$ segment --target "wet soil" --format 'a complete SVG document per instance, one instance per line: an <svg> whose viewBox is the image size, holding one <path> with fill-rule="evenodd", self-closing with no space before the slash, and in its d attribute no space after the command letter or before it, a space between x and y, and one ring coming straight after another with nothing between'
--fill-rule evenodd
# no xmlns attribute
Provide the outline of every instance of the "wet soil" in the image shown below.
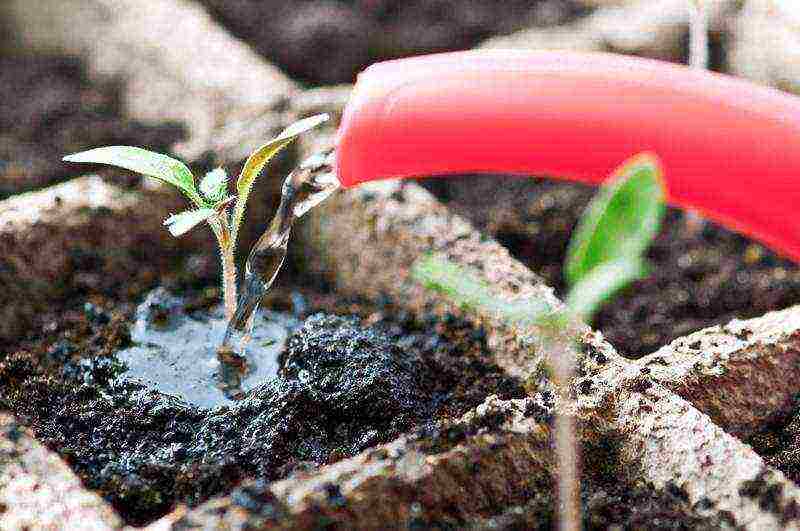
<svg viewBox="0 0 800 531"><path fill-rule="evenodd" d="M494 35L509 33L526 27L555 25L566 22L588 11L575 0L512 0L499 3L493 0L198 0L236 36L251 44L259 53L282 68L293 78L313 85L352 82L357 72L376 61L424 53L467 49Z"/></svg>
<svg viewBox="0 0 800 531"><path fill-rule="evenodd" d="M131 330L132 345L115 353L115 358L126 366L125 379L175 397L189 404L205 408L232 405L249 391L278 374L280 356L284 351L288 337L300 324L293 316L282 313L262 311L254 316L252 332L244 347L237 341L232 349L222 356L218 353L227 325L221 305L201 314L187 315L184 301L160 288L151 292L137 308Z"/></svg>
<svg viewBox="0 0 800 531"><path fill-rule="evenodd" d="M77 59L59 56L0 56L0 199L19 192L39 188L76 176L76 167L61 162L61 158L66 154L102 145L122 144L142 146L160 152L169 152L172 145L183 138L184 130L177 124L148 125L122 118L119 91L113 83L103 86L89 83L84 69ZM128 175L128 182L135 180Z"/></svg>
<svg viewBox="0 0 800 531"><path fill-rule="evenodd" d="M125 366L114 354L132 344L130 329L132 310L123 304L105 307L90 302L65 315L58 332L28 343L0 361L0 407L14 412L19 422L32 428L37 439L62 455L90 488L99 491L130 524L145 524L165 514L177 503L197 504L216 494L228 493L245 478L280 479L297 470L307 470L345 458L417 427L460 416L493 393L508 398L524 396L520 382L507 376L490 362L484 333L451 315L431 316L422 321L395 311L387 301L371 305L283 291L279 300L288 302L303 325L293 333L279 362L278 376L266 379L246 394L243 400L212 408L197 407L125 377ZM201 292L188 295L185 309L201 320L211 302ZM308 315L318 309L358 315L345 317L324 314Z"/></svg>
<svg viewBox="0 0 800 531"><path fill-rule="evenodd" d="M790 261L781 258L757 243L710 222L705 222L695 230L687 223L683 211L669 209L661 232L647 254L653 266L649 278L634 283L622 292L599 312L594 324L624 356L636 358L649 354L678 337L714 324L724 323L734 318L756 317L769 311L783 309L800 302L800 269ZM562 275L562 268L567 245L576 222L595 191L590 186L539 179L521 179L482 176L425 181L425 186L482 230L494 235L520 260L541 276L563 296L566 288Z"/></svg>

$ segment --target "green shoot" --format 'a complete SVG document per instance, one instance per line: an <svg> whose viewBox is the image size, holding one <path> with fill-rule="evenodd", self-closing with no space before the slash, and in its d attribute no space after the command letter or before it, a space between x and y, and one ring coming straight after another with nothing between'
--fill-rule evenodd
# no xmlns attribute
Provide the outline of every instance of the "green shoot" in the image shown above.
<svg viewBox="0 0 800 531"><path fill-rule="evenodd" d="M570 346L576 339L575 317L588 322L599 308L624 286L646 274L645 251L659 231L665 208L665 192L657 159L650 155L638 155L623 165L609 182L603 186L582 217L569 245L565 273L570 289L566 298L566 311L555 311L544 301L506 301L497 296L484 279L440 255L427 254L419 258L412 266L411 277L429 289L439 291L463 308L495 317L517 327L538 326L542 346L548 351L555 370L554 382L565 387L575 376L575 361ZM564 529L580 528L580 501L578 483L578 449L574 419L570 415L556 414L556 448L559 479L560 518Z"/></svg>
<svg viewBox="0 0 800 531"><path fill-rule="evenodd" d="M582 216L569 244L565 271L570 287L566 300L567 312L583 320L590 320L603 303L629 283L645 276L647 268L643 254L659 231L665 208L665 191L657 158L645 154L633 158L623 165L601 189ZM443 257L436 255L425 255L416 261L411 270L411 277L429 288L439 291L464 308L491 313L516 324L542 323L554 312L542 301L506 302L494 295L486 282Z"/></svg>
<svg viewBox="0 0 800 531"><path fill-rule="evenodd" d="M491 286L481 278L440 255L428 253L416 260L412 267L411 276L428 289L441 293L465 310L482 311L510 323L523 327L537 322L553 311L549 304L543 301L505 301L493 294Z"/></svg>
<svg viewBox="0 0 800 531"><path fill-rule="evenodd" d="M275 138L254 152L248 159L236 184L238 197L228 197L228 177L224 169L219 168L207 173L196 188L194 176L184 163L168 156L136 147L124 146L111 146L97 148L64 157L65 162L106 164L126 169L151 177L175 187L189 199L195 208L168 217L163 223L174 237L178 237L204 222L209 224L218 242L222 267L222 285L226 319L230 320L236 311L237 297L235 251L239 229L243 219L247 201L256 178L271 159L301 134L328 120L328 115L318 115L297 122L289 126ZM233 205L233 215L228 211Z"/></svg>
<svg viewBox="0 0 800 531"><path fill-rule="evenodd" d="M643 154L632 158L620 167L594 198L582 216L568 246L564 273L570 289L567 299L568 304L574 304L570 308L578 317L588 320L604 302L629 283L644 276L645 268L643 256L653 239L658 234L665 211L666 193L658 161L653 155Z"/></svg>

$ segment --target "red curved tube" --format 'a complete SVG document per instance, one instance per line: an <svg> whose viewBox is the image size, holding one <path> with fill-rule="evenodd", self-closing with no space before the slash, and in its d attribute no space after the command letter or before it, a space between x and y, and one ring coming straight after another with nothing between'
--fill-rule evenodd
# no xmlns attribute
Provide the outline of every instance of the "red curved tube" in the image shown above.
<svg viewBox="0 0 800 531"><path fill-rule="evenodd" d="M761 241L781 253L800 262L800 152L800 99L741 80L657 61L606 54L488 50L433 55L380 63L367 69L359 77L339 130L336 171L344 187L379 179L466 173L542 174L598 184L629 156L646 150L658 155L663 164L670 203L695 209L707 217Z"/></svg>

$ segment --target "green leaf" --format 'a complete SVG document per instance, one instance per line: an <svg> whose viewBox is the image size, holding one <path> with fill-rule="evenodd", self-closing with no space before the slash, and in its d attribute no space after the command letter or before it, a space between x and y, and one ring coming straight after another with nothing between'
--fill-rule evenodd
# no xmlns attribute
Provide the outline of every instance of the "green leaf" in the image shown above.
<svg viewBox="0 0 800 531"><path fill-rule="evenodd" d="M566 300L566 304L571 313L587 322L604 303L611 299L613 295L633 281L643 278L647 275L647 267L641 257L630 257L603 263L595 267L570 288Z"/></svg>
<svg viewBox="0 0 800 531"><path fill-rule="evenodd" d="M265 166L272 158L301 134L329 120L329 114L321 114L304 119L292 124L276 137L253 152L247 160L236 183L238 196L233 216L232 232L234 243L245 212L246 204L254 182Z"/></svg>
<svg viewBox="0 0 800 531"><path fill-rule="evenodd" d="M199 184L200 191L207 200L215 204L224 199L227 191L228 176L226 172L223 168L216 168L206 174Z"/></svg>
<svg viewBox="0 0 800 531"><path fill-rule="evenodd" d="M659 230L665 210L665 190L658 161L654 155L644 154L632 158L620 167L610 181L602 187L581 218L568 247L565 269L565 276L568 284L574 287L596 267L604 263L622 260L635 261L642 256Z"/></svg>
<svg viewBox="0 0 800 531"><path fill-rule="evenodd" d="M137 172L175 186L200 207L204 203L196 191L192 174L188 167L182 162L162 154L149 151L141 148L128 146L107 146L93 149L64 157L63 160L67 162L108 164Z"/></svg>
<svg viewBox="0 0 800 531"><path fill-rule="evenodd" d="M209 219L216 214L216 210L212 208L201 208L199 209L186 211L178 214L172 215L165 220L163 224L167 227L171 234L176 237L181 236L199 224Z"/></svg>
<svg viewBox="0 0 800 531"><path fill-rule="evenodd" d="M440 292L465 310L481 311L520 325L536 324L544 316L552 312L550 305L543 301L506 301L493 293L489 284L473 273L452 262L445 257L433 254L426 254L416 260L411 269L411 278L422 284L428 289Z"/></svg>

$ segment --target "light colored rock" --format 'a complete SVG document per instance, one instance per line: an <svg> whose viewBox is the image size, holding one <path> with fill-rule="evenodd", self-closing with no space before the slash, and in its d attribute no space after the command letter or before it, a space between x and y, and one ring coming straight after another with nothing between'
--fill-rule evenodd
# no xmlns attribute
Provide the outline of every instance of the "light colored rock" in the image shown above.
<svg viewBox="0 0 800 531"><path fill-rule="evenodd" d="M121 528L121 521L111 508L97 495L85 489L80 480L59 457L36 442L28 431L16 423L15 419L7 414L0 414L0 505L4 509L0 513L0 529L7 531L56 531L69 529L91 531L103 531Z"/></svg>
<svg viewBox="0 0 800 531"><path fill-rule="evenodd" d="M186 124L190 135L187 141L177 148L181 155L191 160L210 150L220 156L222 161L239 161L281 127L280 110L298 87L275 67L269 64L243 43L232 37L215 22L198 3L185 0L4 0L0 6L0 17L5 16L14 30L14 48L25 51L46 51L76 55L86 61L91 78L121 80L124 111L128 116L147 122L177 121Z"/></svg>
<svg viewBox="0 0 800 531"><path fill-rule="evenodd" d="M684 60L683 39L687 35L691 12L687 0L651 0L623 1L615 0L594 2L590 3L601 6L593 13L565 26L546 28L533 28L510 35L489 39L482 46L496 48L549 49L579 51L614 51L676 61ZM710 0L708 4L709 16L710 31L724 31L731 13L735 10L735 0Z"/></svg>
<svg viewBox="0 0 800 531"><path fill-rule="evenodd" d="M800 93L800 15L797 2L776 0L748 0L733 26L733 42L729 56L729 62L732 73L766 84L772 85L791 92Z"/></svg>

